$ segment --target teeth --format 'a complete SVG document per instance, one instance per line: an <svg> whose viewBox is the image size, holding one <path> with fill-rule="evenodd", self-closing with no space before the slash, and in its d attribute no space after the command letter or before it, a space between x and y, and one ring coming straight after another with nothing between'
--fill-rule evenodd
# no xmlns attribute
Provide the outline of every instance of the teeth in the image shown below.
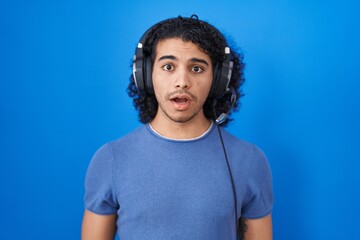
<svg viewBox="0 0 360 240"><path fill-rule="evenodd" d="M184 103L187 102L187 99L183 98L176 98L175 101L180 103Z"/></svg>

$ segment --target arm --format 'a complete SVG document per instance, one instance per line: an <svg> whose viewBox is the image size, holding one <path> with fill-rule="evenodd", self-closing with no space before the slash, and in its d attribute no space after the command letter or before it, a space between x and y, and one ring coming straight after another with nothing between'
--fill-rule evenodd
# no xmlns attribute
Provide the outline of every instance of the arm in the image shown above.
<svg viewBox="0 0 360 240"><path fill-rule="evenodd" d="M112 215L99 215L91 212L87 210L85 210L84 217L83 216L81 239L84 240L113 240L115 235L116 227L116 220L117 216L116 214Z"/></svg>
<svg viewBox="0 0 360 240"><path fill-rule="evenodd" d="M244 240L272 240L272 218L270 214L262 218L256 219L246 219L247 230L245 232L244 236Z"/></svg>

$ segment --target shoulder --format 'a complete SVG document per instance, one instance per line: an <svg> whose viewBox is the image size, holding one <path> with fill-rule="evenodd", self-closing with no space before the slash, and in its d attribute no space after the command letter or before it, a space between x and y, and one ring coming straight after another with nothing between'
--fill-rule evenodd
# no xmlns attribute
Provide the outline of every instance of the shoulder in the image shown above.
<svg viewBox="0 0 360 240"><path fill-rule="evenodd" d="M268 159L264 152L258 146L253 143L243 140L235 136L222 128L222 134L224 142L225 147L230 160L231 160L234 167L240 171L244 171L245 176L259 178L261 178L265 175L269 175L271 171Z"/></svg>
<svg viewBox="0 0 360 240"><path fill-rule="evenodd" d="M265 216L271 212L273 205L272 177L271 170L268 159L262 150L254 144L240 139L222 128L222 133L227 153L230 161L234 176L235 181L238 186L239 199L241 199L241 213L243 217L253 219Z"/></svg>
<svg viewBox="0 0 360 240"><path fill-rule="evenodd" d="M123 136L113 140L111 140L105 143L98 148L95 152L92 159L92 162L103 161L110 161L113 156L114 151L116 151L122 148L126 149L127 148L135 143L139 142L140 139L146 137L146 131L147 133L146 126L144 125L142 126L137 128L131 132Z"/></svg>
<svg viewBox="0 0 360 240"><path fill-rule="evenodd" d="M241 153L249 155L249 157L253 157L254 153L256 155L264 155L261 149L256 145L252 143L237 137L225 129L221 127L222 138L223 136L224 143L226 147Z"/></svg>
<svg viewBox="0 0 360 240"><path fill-rule="evenodd" d="M108 145L110 149L125 148L130 145L136 144L137 143L141 141L141 139L146 139L149 134L148 133L147 126L145 125L143 125L135 129L129 133L116 139L110 141L105 144L106 145Z"/></svg>

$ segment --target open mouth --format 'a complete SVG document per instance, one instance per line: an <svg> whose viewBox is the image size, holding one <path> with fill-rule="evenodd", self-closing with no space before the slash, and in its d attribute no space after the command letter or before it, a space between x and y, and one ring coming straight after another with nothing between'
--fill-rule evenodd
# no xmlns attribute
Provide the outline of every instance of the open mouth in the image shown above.
<svg viewBox="0 0 360 240"><path fill-rule="evenodd" d="M192 98L189 96L184 94L174 96L170 98L171 102L172 102L175 109L182 111L187 110L192 104Z"/></svg>
<svg viewBox="0 0 360 240"><path fill-rule="evenodd" d="M177 98L179 97L172 99L173 101L180 104L183 103L187 103L189 100L186 98Z"/></svg>

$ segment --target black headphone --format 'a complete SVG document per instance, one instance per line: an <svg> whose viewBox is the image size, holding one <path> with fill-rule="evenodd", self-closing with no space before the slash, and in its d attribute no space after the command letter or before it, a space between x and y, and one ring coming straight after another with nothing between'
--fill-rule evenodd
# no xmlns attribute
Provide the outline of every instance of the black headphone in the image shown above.
<svg viewBox="0 0 360 240"><path fill-rule="evenodd" d="M136 48L133 64L133 77L137 88L140 94L154 94L154 91L152 81L152 62L151 57L145 56L143 47L147 39L149 34L154 28L163 23L170 20L170 21L177 18L172 18L160 22L156 24L151 27L144 33L139 42ZM213 74L213 80L209 96L210 97L217 99L221 98L225 93L229 91L229 85L231 78L233 66L233 63L230 59L230 48L225 46L224 51L226 58L223 62L215 63Z"/></svg>
<svg viewBox="0 0 360 240"><path fill-rule="evenodd" d="M218 99L222 98L226 94L231 94L231 102L227 113L223 113L214 120L216 122L227 166L230 176L235 208L235 217L236 233L237 239L240 239L237 215L237 201L235 185L228 159L225 146L219 126L220 124L224 122L231 111L236 101L236 93L234 88L229 85L232 75L233 63L230 58L230 48L225 46L224 51L226 58L223 62L215 63L213 74L213 80L210 92L208 97L214 98L213 107L214 115L216 116L215 107ZM163 23L173 19L167 19L156 24L149 28L142 36L137 46L134 57L133 66L133 77L137 88L140 94L154 94L154 91L152 81L152 62L151 57L146 57L143 48L149 34L154 28Z"/></svg>

